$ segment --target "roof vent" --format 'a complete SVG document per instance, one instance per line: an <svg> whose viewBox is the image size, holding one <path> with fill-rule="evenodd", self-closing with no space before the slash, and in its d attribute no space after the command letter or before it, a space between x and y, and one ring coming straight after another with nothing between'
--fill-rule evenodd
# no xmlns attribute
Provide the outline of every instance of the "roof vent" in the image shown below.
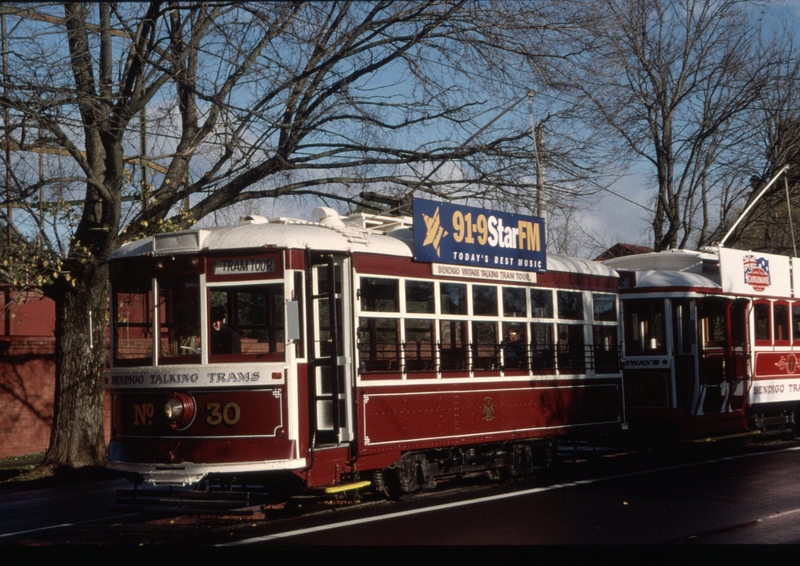
<svg viewBox="0 0 800 566"><path fill-rule="evenodd" d="M345 226L338 213L338 212L331 208L327 207L318 207L313 209L311 215L312 221L328 226L341 227Z"/></svg>
<svg viewBox="0 0 800 566"><path fill-rule="evenodd" d="M262 216L258 215L249 215L242 217L240 217L239 222L241 224L262 224L270 222L268 219Z"/></svg>

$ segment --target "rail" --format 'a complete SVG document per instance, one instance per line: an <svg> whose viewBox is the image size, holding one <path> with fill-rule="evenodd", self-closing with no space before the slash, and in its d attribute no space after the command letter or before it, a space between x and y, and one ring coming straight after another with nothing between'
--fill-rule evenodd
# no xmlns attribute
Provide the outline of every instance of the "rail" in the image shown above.
<svg viewBox="0 0 800 566"><path fill-rule="evenodd" d="M585 373L591 371L597 374L612 374L621 372L621 348L589 345L574 347L558 345L521 345L505 343L493 344L470 344L454 347L439 343L406 342L402 343L359 343L359 374L398 374L465 372L540 372Z"/></svg>

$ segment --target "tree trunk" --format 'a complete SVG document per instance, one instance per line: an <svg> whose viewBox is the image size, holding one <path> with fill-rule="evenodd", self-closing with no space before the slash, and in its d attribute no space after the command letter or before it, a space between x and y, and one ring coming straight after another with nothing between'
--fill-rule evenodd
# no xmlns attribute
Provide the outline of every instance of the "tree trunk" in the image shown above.
<svg viewBox="0 0 800 566"><path fill-rule="evenodd" d="M49 448L42 465L66 465L74 467L102 464L106 453L104 434L104 397L103 376L106 366L105 335L107 304L107 281L108 267L104 262L84 269L79 273L73 273L73 277L78 277L79 284L74 286L63 281L56 300L56 384L54 416Z"/></svg>

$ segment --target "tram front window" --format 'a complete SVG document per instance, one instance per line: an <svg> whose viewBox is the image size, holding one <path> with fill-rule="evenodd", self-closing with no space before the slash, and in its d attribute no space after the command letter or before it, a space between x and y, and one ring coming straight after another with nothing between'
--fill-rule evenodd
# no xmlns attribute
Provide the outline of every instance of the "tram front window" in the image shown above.
<svg viewBox="0 0 800 566"><path fill-rule="evenodd" d="M645 355L662 354L666 353L664 322L664 301L649 300L647 301L626 301L624 306L625 328L625 355Z"/></svg>
<svg viewBox="0 0 800 566"><path fill-rule="evenodd" d="M159 365L194 363L200 363L200 287L197 275L187 277L157 278L158 296L159 343L158 358Z"/></svg>
<svg viewBox="0 0 800 566"><path fill-rule="evenodd" d="M283 359L285 344L283 283L227 286L217 286L209 288L209 335L210 339L209 362L228 361L232 355L238 359L252 359L278 361Z"/></svg>
<svg viewBox="0 0 800 566"><path fill-rule="evenodd" d="M148 365L153 364L153 348L152 295L151 291L152 283L150 279L138 280L130 279L124 282L114 282L113 287L112 305L113 357L115 366Z"/></svg>
<svg viewBox="0 0 800 566"><path fill-rule="evenodd" d="M151 365L156 362L160 365L197 364L201 362L200 293L199 277L191 276L160 277L155 280L130 277L114 282L112 299L114 344L113 355L115 366ZM152 300L154 283L157 290L156 301ZM158 349L154 357L154 346Z"/></svg>

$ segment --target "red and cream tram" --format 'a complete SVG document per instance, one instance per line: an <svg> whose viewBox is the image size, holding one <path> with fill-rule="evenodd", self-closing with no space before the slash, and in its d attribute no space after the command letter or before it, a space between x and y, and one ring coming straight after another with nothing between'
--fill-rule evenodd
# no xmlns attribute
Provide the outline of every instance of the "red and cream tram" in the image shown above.
<svg viewBox="0 0 800 566"><path fill-rule="evenodd" d="M188 485L207 477L286 476L299 479L307 488L370 480L378 490L389 484L404 492L434 485L438 477L507 468L513 473L533 467L538 445L555 436L621 428L623 420L616 271L599 263L550 255L545 273L496 267L488 253L485 268L414 261L410 219L338 215L330 209L317 208L309 221L247 217L237 226L159 234L122 246L110 259L112 306L112 359L106 385L112 399L112 430L107 465L153 484ZM440 230L437 208L436 223L426 216L432 238L458 237L459 225ZM460 228L477 229L481 241L489 239L492 217L464 224ZM510 231L508 243L532 238L531 225L522 225L521 231Z"/></svg>
<svg viewBox="0 0 800 566"><path fill-rule="evenodd" d="M748 431L792 434L800 401L800 294L791 272L800 268L800 259L749 251L717 248L709 252L677 250L616 258L603 262L620 273L620 298L624 332L623 355L626 415L632 430L691 437L735 435Z"/></svg>

